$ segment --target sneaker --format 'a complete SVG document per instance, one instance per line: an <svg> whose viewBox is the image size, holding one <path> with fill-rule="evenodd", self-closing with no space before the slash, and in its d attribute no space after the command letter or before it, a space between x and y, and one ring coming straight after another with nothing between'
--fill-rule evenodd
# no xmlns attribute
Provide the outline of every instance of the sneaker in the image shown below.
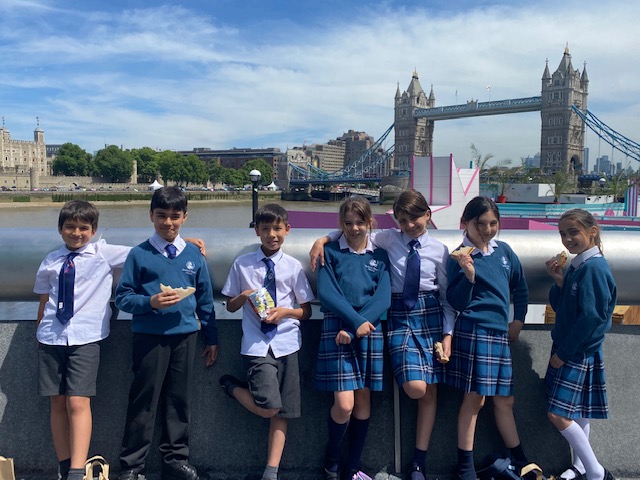
<svg viewBox="0 0 640 480"><path fill-rule="evenodd" d="M412 464L409 470L407 478L409 480L425 480L425 477L423 469L418 465L414 463L415 464Z"/></svg>
<svg viewBox="0 0 640 480"><path fill-rule="evenodd" d="M324 468L325 476L325 480L339 480L339 472L337 471L333 471L329 470L326 468Z"/></svg>
<svg viewBox="0 0 640 480"><path fill-rule="evenodd" d="M235 377L226 373L225 375L221 376L219 380L219 383L224 392L231 398L235 399L232 392L234 388L238 387L242 387L247 388L248 385L244 382L241 381Z"/></svg>

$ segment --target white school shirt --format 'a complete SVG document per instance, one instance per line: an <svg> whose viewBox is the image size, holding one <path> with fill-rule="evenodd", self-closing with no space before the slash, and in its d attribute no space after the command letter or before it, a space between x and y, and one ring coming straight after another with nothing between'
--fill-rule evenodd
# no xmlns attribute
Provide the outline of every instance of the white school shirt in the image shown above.
<svg viewBox="0 0 640 480"><path fill-rule="evenodd" d="M437 291L443 310L443 334L452 334L455 322L456 312L449 304L446 298L446 293L448 282L446 266L449 258L448 247L438 240L430 237L427 230L424 234L416 238L419 243L417 250L420 256L420 291ZM410 249L408 243L414 239L404 234L400 229L393 228L382 230L376 230L371 233L370 238L374 246L386 249L390 262L390 269L391 289L392 293L403 293L406 270L406 260ZM343 233L337 230L328 235L333 241Z"/></svg>
<svg viewBox="0 0 640 480"><path fill-rule="evenodd" d="M283 318L277 325L277 333L271 340L260 330L260 320L247 299L243 306L242 325L243 335L241 345L241 354L250 356L265 357L270 347L276 358L294 353L301 348L302 340L299 326L301 321L291 318ZM296 259L280 251L269 258L274 262L274 269L276 280L276 303L277 307L295 308L295 303L299 305L314 300L314 295L300 262ZM240 256L234 261L221 293L231 299L246 290L253 290L263 287L264 278L267 272L266 264L262 260L265 256L261 248L257 250Z"/></svg>
<svg viewBox="0 0 640 480"><path fill-rule="evenodd" d="M101 340L109 336L111 313L110 302L113 284L113 270L122 267L131 248L130 246L110 245L103 240L88 244L76 251L79 255L74 258L76 271L74 293L74 314L67 324L62 324L56 317L58 301L59 273L66 257L71 251L65 246L47 255L37 271L34 292L39 295L48 294L49 298L45 306L44 314L36 333L37 340L41 343L51 345L83 345Z"/></svg>
<svg viewBox="0 0 640 480"><path fill-rule="evenodd" d="M149 239L150 244L166 257L168 257L168 253L166 250L166 246L173 242L165 241L156 231ZM176 256L180 255L180 254L186 247L186 241L178 234L174 240L173 244L176 248Z"/></svg>

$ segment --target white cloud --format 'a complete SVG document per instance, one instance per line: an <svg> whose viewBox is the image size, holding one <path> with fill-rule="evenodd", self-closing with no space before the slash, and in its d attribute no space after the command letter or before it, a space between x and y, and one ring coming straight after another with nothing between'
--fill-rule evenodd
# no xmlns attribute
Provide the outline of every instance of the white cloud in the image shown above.
<svg viewBox="0 0 640 480"><path fill-rule="evenodd" d="M635 2L585 2L578 8L572 2L518 7L495 6L444 15L418 8L371 9L354 18L341 16L313 23L272 20L270 30L258 33L222 23L219 16L174 6L113 12L76 12L65 23L69 28L57 28L54 22L37 32L24 25L20 34L0 34L12 47L0 54L0 62L11 67L0 74L0 102L14 138L24 138L35 125L33 118L39 114L48 142L74 141L91 152L105 142L137 147L189 149L195 147L229 148L235 146L282 147L326 141L351 128L379 136L393 121L393 101L397 81L406 90L415 67L426 92L433 86L438 106L474 99L484 100L538 95L546 58L552 72L557 68L567 41L577 69L586 61L590 82L589 108L606 123L631 137L639 131L638 63L632 60L640 45L636 24L640 8ZM435 154L452 154L463 163L473 141L482 152L516 160L539 151L541 121L537 113L437 122L435 132ZM26 2L43 9L48 3ZM10 1L15 7L25 2Z"/></svg>

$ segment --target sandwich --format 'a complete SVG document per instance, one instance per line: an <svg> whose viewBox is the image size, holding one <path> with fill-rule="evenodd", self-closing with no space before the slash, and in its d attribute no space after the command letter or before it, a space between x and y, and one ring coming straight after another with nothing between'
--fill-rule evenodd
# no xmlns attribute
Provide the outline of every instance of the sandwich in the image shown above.
<svg viewBox="0 0 640 480"><path fill-rule="evenodd" d="M181 300L187 297L192 294L196 291L195 287L185 287L187 288L180 287L176 288L169 286L165 285L161 283L160 288L162 292L174 292L178 294Z"/></svg>
<svg viewBox="0 0 640 480"><path fill-rule="evenodd" d="M563 269L566 264L568 259L567 252L563 251L556 255L555 259L559 267Z"/></svg>
<svg viewBox="0 0 640 480"><path fill-rule="evenodd" d="M437 359L442 363L448 363L449 361L449 357L445 356L442 342L435 342L434 347L434 352L436 356Z"/></svg>
<svg viewBox="0 0 640 480"><path fill-rule="evenodd" d="M461 246L450 254L454 259L456 259L463 255L471 255L471 254L475 249L475 247L463 246Z"/></svg>

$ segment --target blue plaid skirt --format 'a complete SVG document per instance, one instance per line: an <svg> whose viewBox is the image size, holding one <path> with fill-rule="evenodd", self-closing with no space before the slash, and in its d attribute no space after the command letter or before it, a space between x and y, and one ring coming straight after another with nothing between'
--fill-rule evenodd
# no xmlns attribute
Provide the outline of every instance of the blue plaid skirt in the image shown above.
<svg viewBox="0 0 640 480"><path fill-rule="evenodd" d="M412 310L407 310L402 299L402 294L393 294L391 305L388 315L388 344L393 371L398 385L414 380L420 380L429 384L444 383L444 365L434 359L433 344L442 339L443 310L436 292L423 292L419 293L418 301Z"/></svg>
<svg viewBox="0 0 640 480"><path fill-rule="evenodd" d="M581 361L568 361L558 369L548 366L545 378L545 382L548 399L548 411L568 419L586 418L603 419L608 417L608 406L604 366L603 351L601 349L590 355L584 355ZM551 356L556 352L553 346Z"/></svg>
<svg viewBox="0 0 640 480"><path fill-rule="evenodd" d="M349 345L336 345L335 337L342 328L342 319L331 313L325 312L319 347L314 384L316 389L324 391L350 391L364 388L368 388L373 391L381 391L383 387L383 359L384 337L381 326L377 326L377 331L371 332L369 336L360 338L354 337Z"/></svg>
<svg viewBox="0 0 640 480"><path fill-rule="evenodd" d="M462 390L466 393L475 392L483 396L508 396L513 395L514 388L513 383L512 360L507 332L479 327L469 318L458 318L453 335L452 348L452 356L447 368L447 383L456 388Z"/></svg>

